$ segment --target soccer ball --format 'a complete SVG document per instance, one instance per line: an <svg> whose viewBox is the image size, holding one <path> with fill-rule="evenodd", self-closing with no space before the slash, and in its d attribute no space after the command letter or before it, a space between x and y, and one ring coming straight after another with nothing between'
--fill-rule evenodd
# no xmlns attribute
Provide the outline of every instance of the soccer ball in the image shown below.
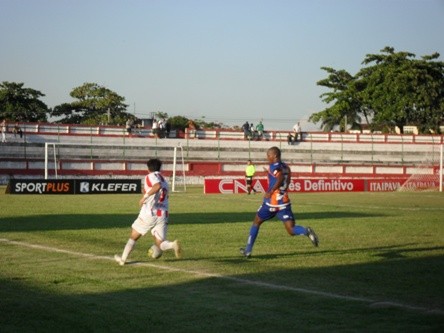
<svg viewBox="0 0 444 333"><path fill-rule="evenodd" d="M148 252L148 256L154 259L157 259L161 257L163 253L163 252L157 245L153 245L149 248Z"/></svg>

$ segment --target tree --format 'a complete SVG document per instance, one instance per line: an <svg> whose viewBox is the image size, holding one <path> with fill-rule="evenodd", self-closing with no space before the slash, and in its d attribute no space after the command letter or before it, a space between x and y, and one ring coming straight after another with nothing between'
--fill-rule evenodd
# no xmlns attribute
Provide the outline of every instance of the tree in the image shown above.
<svg viewBox="0 0 444 333"><path fill-rule="evenodd" d="M170 125L172 129L176 129L179 130L184 131L188 124L188 118L181 116L176 116L169 118L167 121Z"/></svg>
<svg viewBox="0 0 444 333"><path fill-rule="evenodd" d="M29 88L24 88L24 83L5 82L0 83L0 117L12 121L36 122L40 121L45 122L47 121L47 115L49 112L47 105L42 101L39 98L46 96L39 91Z"/></svg>
<svg viewBox="0 0 444 333"><path fill-rule="evenodd" d="M169 115L168 117L168 113L159 111L154 114L154 115L156 119L161 119L165 120L168 119Z"/></svg>
<svg viewBox="0 0 444 333"><path fill-rule="evenodd" d="M444 81L443 62L431 61L439 57L438 53L422 57L422 60L415 59L415 54L407 52L395 52L393 48L387 47L382 50L380 55L367 55L363 62L364 65L372 65L362 69L357 75L357 80L362 81L366 88L362 95L365 102L373 112L373 122L378 125L398 126L401 130L406 125L417 125L421 132L439 131L439 126L443 121Z"/></svg>
<svg viewBox="0 0 444 333"><path fill-rule="evenodd" d="M219 122L215 122L211 121L212 122L208 122L205 120L205 116L203 116L199 119L195 119L194 121L198 129L199 128L214 129L218 129L222 128L227 127L227 126Z"/></svg>
<svg viewBox="0 0 444 333"><path fill-rule="evenodd" d="M65 103L55 107L51 114L53 117L64 117L59 122L88 124L92 125L103 124L124 124L129 118L134 120L134 116L126 112L127 105L123 103L125 99L109 89L94 83L84 83L83 85L75 88L71 91L70 96L76 100L71 103Z"/></svg>
<svg viewBox="0 0 444 333"><path fill-rule="evenodd" d="M154 116L158 119L163 119L167 121L171 128L184 131L188 126L188 122L192 119L181 116L175 116L170 118L167 113L163 112L157 112ZM197 128L201 128L214 129L226 127L226 126L220 123L214 122L205 122L203 117L198 120L193 120L197 126Z"/></svg>
<svg viewBox="0 0 444 333"><path fill-rule="evenodd" d="M322 68L331 74L327 79L319 81L318 84L334 90L322 95L324 103L334 103L323 111L311 115L310 120L314 122L321 122L324 130L330 130L335 126L339 126L343 131L342 121L346 119L357 127L363 116L373 129L392 128L397 125L402 131L403 125L416 125L421 132L439 132L439 126L444 123L444 63L436 60L440 57L438 53L416 59L414 54L407 52L396 52L392 47L386 47L378 54L370 54L366 56L363 62L364 67L354 77L343 70L339 71L329 68Z"/></svg>
<svg viewBox="0 0 444 333"><path fill-rule="evenodd" d="M419 125L420 132L427 132L427 131L439 133L440 125L444 124L444 62L431 61L438 58L440 54L436 53L430 56L423 56L421 60L415 62L415 78L417 82L416 99L411 111L411 121Z"/></svg>
<svg viewBox="0 0 444 333"><path fill-rule="evenodd" d="M362 104L358 97L359 86L355 81L354 77L345 70L338 71L328 67L322 67L322 69L328 72L329 76L325 80L318 81L318 85L332 89L333 91L321 95L322 100L328 104L336 101L332 106L327 108L320 112L312 114L309 120L315 123L321 122L321 125L324 131L330 131L339 126L340 131L345 131L348 124L350 124L352 128L356 128L360 127L362 116L363 114L368 122L367 110Z"/></svg>

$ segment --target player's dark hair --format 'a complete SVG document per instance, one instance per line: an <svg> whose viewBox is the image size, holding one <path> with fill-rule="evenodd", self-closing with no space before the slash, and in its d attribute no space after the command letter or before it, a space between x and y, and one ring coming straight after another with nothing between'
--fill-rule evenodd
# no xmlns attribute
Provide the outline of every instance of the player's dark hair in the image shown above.
<svg viewBox="0 0 444 333"><path fill-rule="evenodd" d="M162 163L159 159L155 158L157 159L152 159L148 160L147 165L149 171L152 172L160 171L162 164Z"/></svg>
<svg viewBox="0 0 444 333"><path fill-rule="evenodd" d="M278 147L274 146L270 148L269 147L269 151L272 151L279 160L281 157L281 151Z"/></svg>

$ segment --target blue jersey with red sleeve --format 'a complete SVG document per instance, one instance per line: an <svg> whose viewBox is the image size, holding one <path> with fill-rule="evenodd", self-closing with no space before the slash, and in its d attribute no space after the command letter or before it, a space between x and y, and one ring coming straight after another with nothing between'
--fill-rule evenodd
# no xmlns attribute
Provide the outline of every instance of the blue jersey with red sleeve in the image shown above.
<svg viewBox="0 0 444 333"><path fill-rule="evenodd" d="M281 161L277 162L269 165L268 174L268 187L267 192L270 193L270 198L265 198L264 201L265 204L272 207L284 207L290 204L290 199L289 199L287 190L291 179L291 173L290 169L287 164ZM282 175L282 180L278 188L271 193L272 190L281 177Z"/></svg>

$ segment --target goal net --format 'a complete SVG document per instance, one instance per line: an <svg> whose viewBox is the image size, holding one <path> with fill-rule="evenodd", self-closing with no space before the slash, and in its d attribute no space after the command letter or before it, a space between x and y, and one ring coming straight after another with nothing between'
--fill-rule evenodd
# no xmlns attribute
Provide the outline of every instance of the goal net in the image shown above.
<svg viewBox="0 0 444 333"><path fill-rule="evenodd" d="M186 191L186 174L183 147L167 145L160 146L147 146L108 144L46 142L44 150L44 172L45 179L53 178L57 179L63 177L64 171L70 170L71 175L73 170L86 171L94 178L117 178L126 177L125 171L141 171L146 172L146 161L150 158L159 158L163 164L162 169L166 175L171 175L169 179L172 191ZM132 178L137 177L133 172L128 172L128 177ZM113 171L118 171L114 176Z"/></svg>
<svg viewBox="0 0 444 333"><path fill-rule="evenodd" d="M426 155L424 159L408 170L410 171L410 176L398 190L399 191L438 191L442 192L443 184L443 144L439 145L432 145L431 150Z"/></svg>

